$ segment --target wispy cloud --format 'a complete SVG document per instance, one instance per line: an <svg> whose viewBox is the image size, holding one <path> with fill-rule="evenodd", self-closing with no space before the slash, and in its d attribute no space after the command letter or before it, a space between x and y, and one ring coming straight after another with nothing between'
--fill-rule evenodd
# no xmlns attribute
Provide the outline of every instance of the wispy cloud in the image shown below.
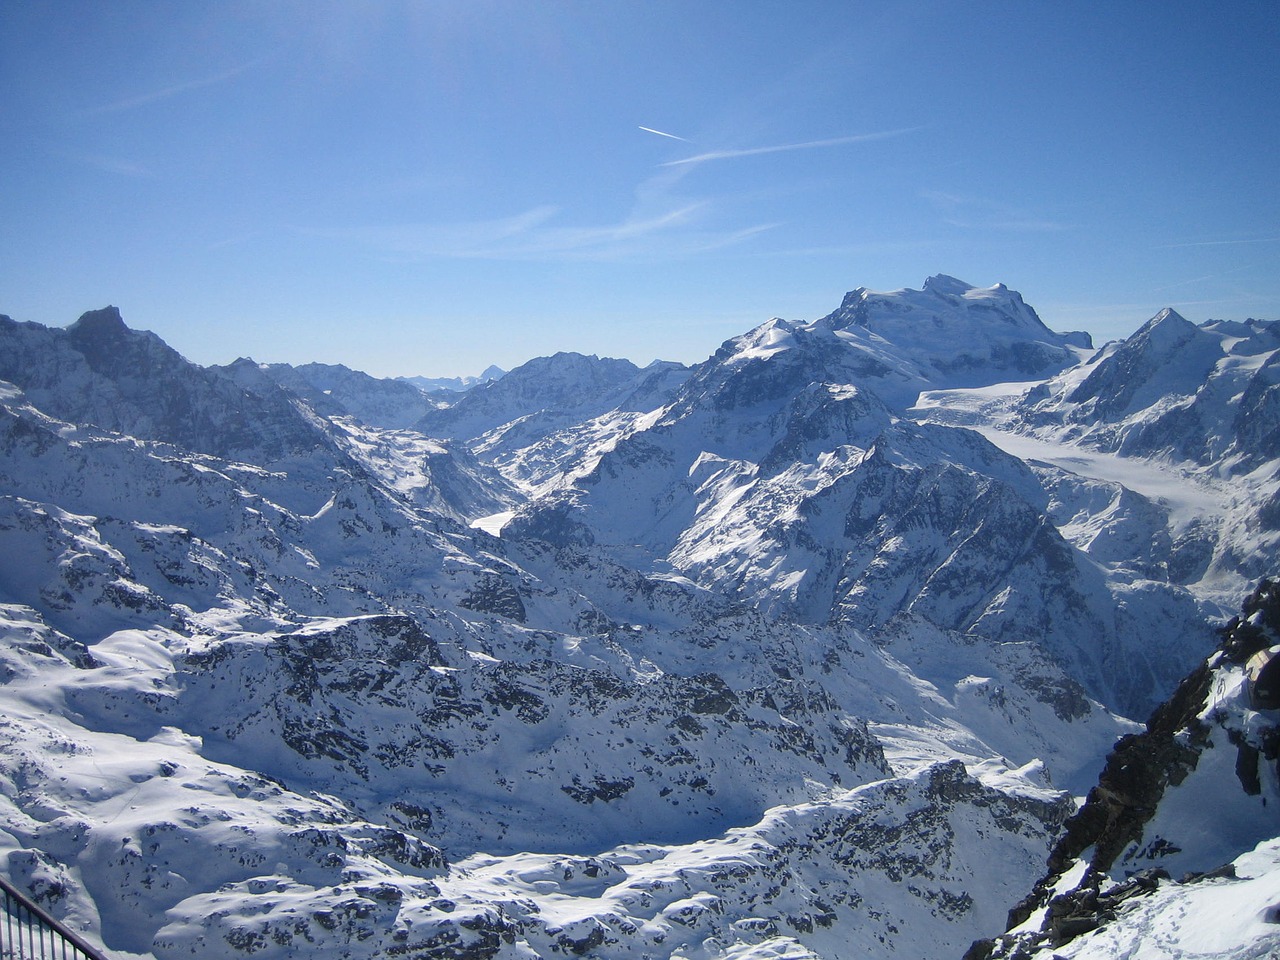
<svg viewBox="0 0 1280 960"><path fill-rule="evenodd" d="M83 116L94 116L125 111L151 103L167 99L195 90L223 83L244 73L263 61L264 57L255 59L212 75L193 79L89 109L83 112Z"/></svg>
<svg viewBox="0 0 1280 960"><path fill-rule="evenodd" d="M1040 216L1002 202L979 197L962 196L942 191L922 191L920 195L938 208L944 223L963 229L975 229L1020 232L1056 232L1069 229L1070 224Z"/></svg>
<svg viewBox="0 0 1280 960"><path fill-rule="evenodd" d="M1153 288L1153 292L1159 293L1218 280L1255 269L1255 264L1248 264L1232 269L1192 278Z"/></svg>
<svg viewBox="0 0 1280 960"><path fill-rule="evenodd" d="M754 255L761 257L841 257L875 255L890 253L909 253L916 254L920 251L928 250L937 247L937 239L912 239L890 240L876 239L858 243L819 245L804 247L783 246L760 251Z"/></svg>
<svg viewBox="0 0 1280 960"><path fill-rule="evenodd" d="M1280 237L1272 237L1270 238L1228 239L1222 240L1194 241L1174 243L1159 245L1156 249L1165 249L1209 246L1268 243L1280 243Z"/></svg>
<svg viewBox="0 0 1280 960"><path fill-rule="evenodd" d="M711 151L689 157L667 162L661 165L669 167L697 164L713 161L785 152L838 146L893 138L919 131L922 127L921 126L795 143L749 148Z"/></svg>
<svg viewBox="0 0 1280 960"><path fill-rule="evenodd" d="M126 159L101 155L62 153L61 156L68 160L94 168L100 171L116 175L142 179L155 177L154 171L142 164Z"/></svg>
<svg viewBox="0 0 1280 960"><path fill-rule="evenodd" d="M683 142L690 142L685 138L663 131L641 125L639 129L643 131L663 137L672 139Z"/></svg>
<svg viewBox="0 0 1280 960"><path fill-rule="evenodd" d="M303 230L309 235L356 242L391 255L415 260L437 258L508 260L594 260L661 259L715 250L741 242L772 228L774 224L760 224L729 230L706 229L696 224L707 203L693 202L646 216L633 216L616 223L596 226L559 226L552 221L561 214L557 207L539 206L507 218L446 224L404 224Z"/></svg>
<svg viewBox="0 0 1280 960"><path fill-rule="evenodd" d="M702 162L727 158L844 145L902 136L922 128L914 127L828 139L739 150L715 151L661 165L634 188L635 197L630 214L614 222L599 224L570 223L564 210L555 206L536 206L508 217L470 221L385 224L301 230L307 235L359 244L388 257L413 261L441 258L485 260L659 262L717 251L746 244L782 225L770 216L737 217L749 196L719 196L715 201L686 195L676 187ZM685 138L652 127L638 126L643 132L685 142ZM753 245L746 253L760 250Z"/></svg>

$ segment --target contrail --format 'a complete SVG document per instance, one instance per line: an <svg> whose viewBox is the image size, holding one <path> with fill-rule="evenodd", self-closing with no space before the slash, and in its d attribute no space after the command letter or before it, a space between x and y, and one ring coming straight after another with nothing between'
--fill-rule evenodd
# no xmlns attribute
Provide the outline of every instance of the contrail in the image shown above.
<svg viewBox="0 0 1280 960"><path fill-rule="evenodd" d="M1270 238L1242 239L1217 240L1163 244L1156 248L1159 249L1206 246L1245 244L1280 242L1280 236Z"/></svg>
<svg viewBox="0 0 1280 960"><path fill-rule="evenodd" d="M186 92L221 83L231 79L249 70L265 60L265 57L259 57L216 74L191 80L84 111L84 116L93 116L124 111L152 102L167 99Z"/></svg>
<svg viewBox="0 0 1280 960"><path fill-rule="evenodd" d="M639 126L639 129L656 135L684 142L692 142L684 138L659 130L643 126Z"/></svg>
<svg viewBox="0 0 1280 960"><path fill-rule="evenodd" d="M891 138L920 130L922 126L894 130L789 144L733 150L714 151L664 163L662 166L671 166L704 162L708 161L840 145Z"/></svg>

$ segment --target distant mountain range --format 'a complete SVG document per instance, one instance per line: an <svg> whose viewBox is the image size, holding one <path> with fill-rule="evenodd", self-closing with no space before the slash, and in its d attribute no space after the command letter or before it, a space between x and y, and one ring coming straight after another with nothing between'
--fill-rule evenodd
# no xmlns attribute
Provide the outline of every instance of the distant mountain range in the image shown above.
<svg viewBox="0 0 1280 960"><path fill-rule="evenodd" d="M1086 335L1051 332L1017 292L936 276L919 290L850 292L836 311L812 323L770 319L692 367L559 353L449 389L322 364L196 366L108 306L62 329L0 319L0 870L61 920L117 954L151 957L905 957L1113 957L1156 930L1172 956L1262 957L1280 945L1275 714L1250 706L1244 660L1280 640L1274 585L1280 530L1280 323L1193 323L1164 310L1127 339L1095 350ZM1233 895L1251 906L1229 916L1213 904Z"/></svg>
<svg viewBox="0 0 1280 960"><path fill-rule="evenodd" d="M426 393L443 392L464 392L475 386L499 379L507 372L493 364L476 377L431 378L419 376L400 377L399 379Z"/></svg>

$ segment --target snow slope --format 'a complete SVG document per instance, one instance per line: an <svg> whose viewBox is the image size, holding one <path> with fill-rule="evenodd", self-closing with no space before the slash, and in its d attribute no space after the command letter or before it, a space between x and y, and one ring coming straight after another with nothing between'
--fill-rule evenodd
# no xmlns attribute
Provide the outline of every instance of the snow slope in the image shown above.
<svg viewBox="0 0 1280 960"><path fill-rule="evenodd" d="M1125 563L1165 564L1167 577L1229 613L1252 583L1272 573L1280 536L1280 379L1280 323L1264 321L1190 323L1172 310L1161 311L1127 340L1109 345L1088 362L1033 387L1011 384L984 389L924 393L914 413L930 422L971 425L999 447L1029 462L1043 464L1056 497L1059 529L1106 565ZM1109 498L1112 505L1099 510L1097 499ZM1145 542L1108 543L1115 538Z"/></svg>
<svg viewBox="0 0 1280 960"><path fill-rule="evenodd" d="M834 331L854 350L880 361L885 369L903 371L907 380L894 383L902 374L882 377L873 389L896 406L909 406L919 389L979 386L994 382L1016 380L1041 380L1077 363L1080 351L1089 351L1093 344L1085 333L1058 334L1048 329L1019 293L1000 284L982 289L943 274L928 278L920 291L905 289L881 294L861 287L847 294L839 309L814 324Z"/></svg>

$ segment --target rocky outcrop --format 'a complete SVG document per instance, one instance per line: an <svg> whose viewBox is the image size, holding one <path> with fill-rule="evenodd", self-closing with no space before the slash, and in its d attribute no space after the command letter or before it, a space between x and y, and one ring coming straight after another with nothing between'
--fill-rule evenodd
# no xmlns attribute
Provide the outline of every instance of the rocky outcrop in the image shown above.
<svg viewBox="0 0 1280 960"><path fill-rule="evenodd" d="M1048 872L1008 916L1009 934L975 943L966 955L967 960L1038 957L1078 937L1117 921L1123 903L1174 883L1189 884L1236 876L1230 861L1280 832L1275 808L1277 771L1260 772L1260 764L1275 765L1280 754L1280 725L1250 709L1239 668L1255 652L1280 641L1280 584L1262 581L1237 617L1222 629L1220 650L1185 679L1173 696L1154 712L1143 733L1120 738L1080 812L1070 819L1048 858ZM1235 822L1231 828L1207 828L1196 817L1222 824ZM1175 863L1184 866L1180 881L1169 871ZM1236 776L1223 782L1223 773L1232 766ZM1206 844L1196 835L1207 833L1216 840ZM1196 804L1189 808L1180 791ZM1229 765L1222 754L1233 754Z"/></svg>

